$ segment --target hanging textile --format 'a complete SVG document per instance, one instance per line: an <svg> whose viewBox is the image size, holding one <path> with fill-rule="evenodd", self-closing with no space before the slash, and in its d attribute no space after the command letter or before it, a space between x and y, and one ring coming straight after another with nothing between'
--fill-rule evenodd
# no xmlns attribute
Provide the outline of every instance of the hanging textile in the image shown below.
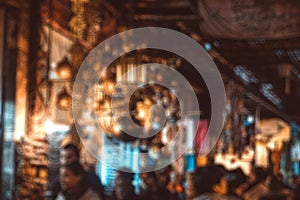
<svg viewBox="0 0 300 200"><path fill-rule="evenodd" d="M189 154L185 155L186 171L189 172L193 172L196 168L196 159L194 154Z"/></svg>
<svg viewBox="0 0 300 200"><path fill-rule="evenodd" d="M246 130L244 126L244 123L246 119L246 114L247 110L245 105L243 97L237 97L235 100L233 112L233 119L232 138L232 143L234 152L239 154L240 156L244 150L244 149L246 146L246 138L247 134Z"/></svg>
<svg viewBox="0 0 300 200"><path fill-rule="evenodd" d="M291 158L292 162L300 162L300 142L295 140L294 141L291 148Z"/></svg>
<svg viewBox="0 0 300 200"><path fill-rule="evenodd" d="M268 168L269 164L269 152L265 143L260 142L256 142L255 151L255 166L260 167Z"/></svg>
<svg viewBox="0 0 300 200"><path fill-rule="evenodd" d="M206 120L200 120L197 125L197 129L196 136L194 142L194 146L196 154L204 154L209 151L209 140L206 138L208 129L208 120L204 119Z"/></svg>
<svg viewBox="0 0 300 200"><path fill-rule="evenodd" d="M288 124L284 121L280 119L274 118L270 118L272 119L265 119L260 121L259 124L257 131L258 132L257 137L262 138L268 138L268 141L271 142L276 142L289 141L291 136L291 128L289 124Z"/></svg>
<svg viewBox="0 0 300 200"><path fill-rule="evenodd" d="M274 1L266 0L258 1L254 0L242 1L230 0L226 1L218 0L199 0L198 7L199 12L202 19L200 26L201 31L213 37L237 39L274 39L296 37L300 37L300 4L296 1Z"/></svg>
<svg viewBox="0 0 300 200"><path fill-rule="evenodd" d="M66 54L68 50L71 46L73 43L73 41L66 37L61 34L53 29L48 27L49 26L43 26L43 30L45 35L42 41L42 47L44 51L48 51L46 50L49 49L50 61L53 65L53 63L58 63ZM48 43L47 45L47 40L51 40L51 48Z"/></svg>

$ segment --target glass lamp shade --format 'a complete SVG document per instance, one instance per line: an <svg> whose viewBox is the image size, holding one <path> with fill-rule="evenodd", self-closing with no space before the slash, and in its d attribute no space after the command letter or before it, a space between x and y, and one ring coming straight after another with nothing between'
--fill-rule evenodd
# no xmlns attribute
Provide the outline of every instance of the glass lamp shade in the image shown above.
<svg viewBox="0 0 300 200"><path fill-rule="evenodd" d="M104 89L107 94L113 94L114 90L115 90L115 85L116 83L110 80L106 80L104 83Z"/></svg>
<svg viewBox="0 0 300 200"><path fill-rule="evenodd" d="M112 114L113 113L107 112L99 112L98 117L98 121L101 128L105 133L109 135L109 134L113 134L113 132L114 120Z"/></svg>
<svg viewBox="0 0 300 200"><path fill-rule="evenodd" d="M72 77L72 67L68 60L66 59L68 58L64 58L61 62L59 62L56 68L56 72L58 76L59 77L63 79L71 79Z"/></svg>
<svg viewBox="0 0 300 200"><path fill-rule="evenodd" d="M66 110L70 109L72 104L72 99L71 95L67 92L66 88L64 88L61 93L59 93L57 97L57 101L56 104L59 109Z"/></svg>

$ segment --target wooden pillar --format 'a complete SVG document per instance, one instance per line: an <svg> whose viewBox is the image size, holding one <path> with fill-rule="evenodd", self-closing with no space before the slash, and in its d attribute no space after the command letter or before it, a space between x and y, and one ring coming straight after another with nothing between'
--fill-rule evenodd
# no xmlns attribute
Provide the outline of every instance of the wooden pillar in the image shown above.
<svg viewBox="0 0 300 200"><path fill-rule="evenodd" d="M2 72L1 81L2 79L1 88L1 94L2 98L1 103L1 120L2 126L1 137L2 141L1 146L2 151L1 154L1 159L2 163L1 168L1 195L0 199L13 199L14 181L14 141L15 121L16 81L17 55L18 56L17 40L18 30L18 13L19 9L17 8L6 5L3 5L2 10L2 21L1 23L3 26L1 38L2 38L2 42L1 47L3 51L1 53L2 58L1 62Z"/></svg>

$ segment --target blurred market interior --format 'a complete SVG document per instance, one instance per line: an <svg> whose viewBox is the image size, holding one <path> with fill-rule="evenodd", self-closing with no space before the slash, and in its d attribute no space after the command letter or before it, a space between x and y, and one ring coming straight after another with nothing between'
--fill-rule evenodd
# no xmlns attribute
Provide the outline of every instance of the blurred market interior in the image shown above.
<svg viewBox="0 0 300 200"><path fill-rule="evenodd" d="M159 166L155 172L158 178L163 169L169 167L172 181L175 173L179 180L174 190L177 200L188 199L184 194L187 187L186 175L208 165L221 165L228 171L241 169L246 178L251 175L254 167L264 168L270 174L281 178L282 183L293 192L300 182L300 3L296 0L244 0L86 0L0 0L0 180L0 199L47 199L46 194L59 176L60 160L60 149L69 142L80 148L80 163L94 172L100 179L107 199L114 194L116 179L116 166L138 172ZM212 111L212 99L205 79L187 59L170 51L143 47L143 43L137 45L126 37L120 37L120 46L125 53L103 68L103 60L109 55L115 56L120 53L114 45L105 45L97 49L96 60L85 60L95 47L116 34L142 27L159 27L174 30L187 36L203 47L205 53L215 64L220 73L226 94L224 98L224 109ZM160 70L161 65L167 66L183 75L191 87L186 89L180 79L173 78L168 87L156 83L167 79L166 74ZM216 114L224 117L216 122L224 128L212 144L209 127L217 125L210 123ZM137 196L143 192L142 173L134 173L132 184ZM123 130L136 131L136 127L126 121L130 120L143 129L139 135L129 135ZM198 111L191 106L191 94L196 96ZM129 111L129 118L123 112L124 105ZM91 70L82 70L83 61ZM166 150L163 155L157 153L165 146ZM192 56L199 57L201 52L192 52ZM169 46L177 48L175 42ZM87 147L94 148L92 154ZM94 84L87 84L96 78ZM178 143L171 143L175 137ZM34 197L37 191L40 196Z"/></svg>

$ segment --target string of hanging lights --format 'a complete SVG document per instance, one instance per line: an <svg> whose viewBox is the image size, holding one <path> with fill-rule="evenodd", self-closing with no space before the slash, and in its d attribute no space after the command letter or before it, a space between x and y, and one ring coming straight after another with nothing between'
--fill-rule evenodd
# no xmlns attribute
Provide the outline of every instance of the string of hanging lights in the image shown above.
<svg viewBox="0 0 300 200"><path fill-rule="evenodd" d="M133 141L138 138L130 137L125 138L126 133L121 130L127 130L127 132L134 132L134 126L128 125L127 121L132 120L139 126L143 127L143 133L139 133L145 137L152 132L151 131L159 130L167 123L176 122L180 117L180 110L179 103L176 97L176 91L175 86L171 92L171 90L160 85L156 84L144 84L147 80L146 74L152 73L153 70L145 67L137 67L138 63L133 63L134 59L131 58L123 60L113 68L108 70L102 75L98 84L95 89L96 99L95 97L96 107L95 106L99 124L103 131L107 134L114 137L120 138L126 141ZM125 116L124 109L123 111L124 106L128 106L131 119ZM160 74L156 74L151 81L155 82L155 79L161 79ZM128 95L129 88L136 88L133 94ZM129 105L123 105L128 101ZM118 113L113 113L114 109ZM163 109L159 109L160 106Z"/></svg>

